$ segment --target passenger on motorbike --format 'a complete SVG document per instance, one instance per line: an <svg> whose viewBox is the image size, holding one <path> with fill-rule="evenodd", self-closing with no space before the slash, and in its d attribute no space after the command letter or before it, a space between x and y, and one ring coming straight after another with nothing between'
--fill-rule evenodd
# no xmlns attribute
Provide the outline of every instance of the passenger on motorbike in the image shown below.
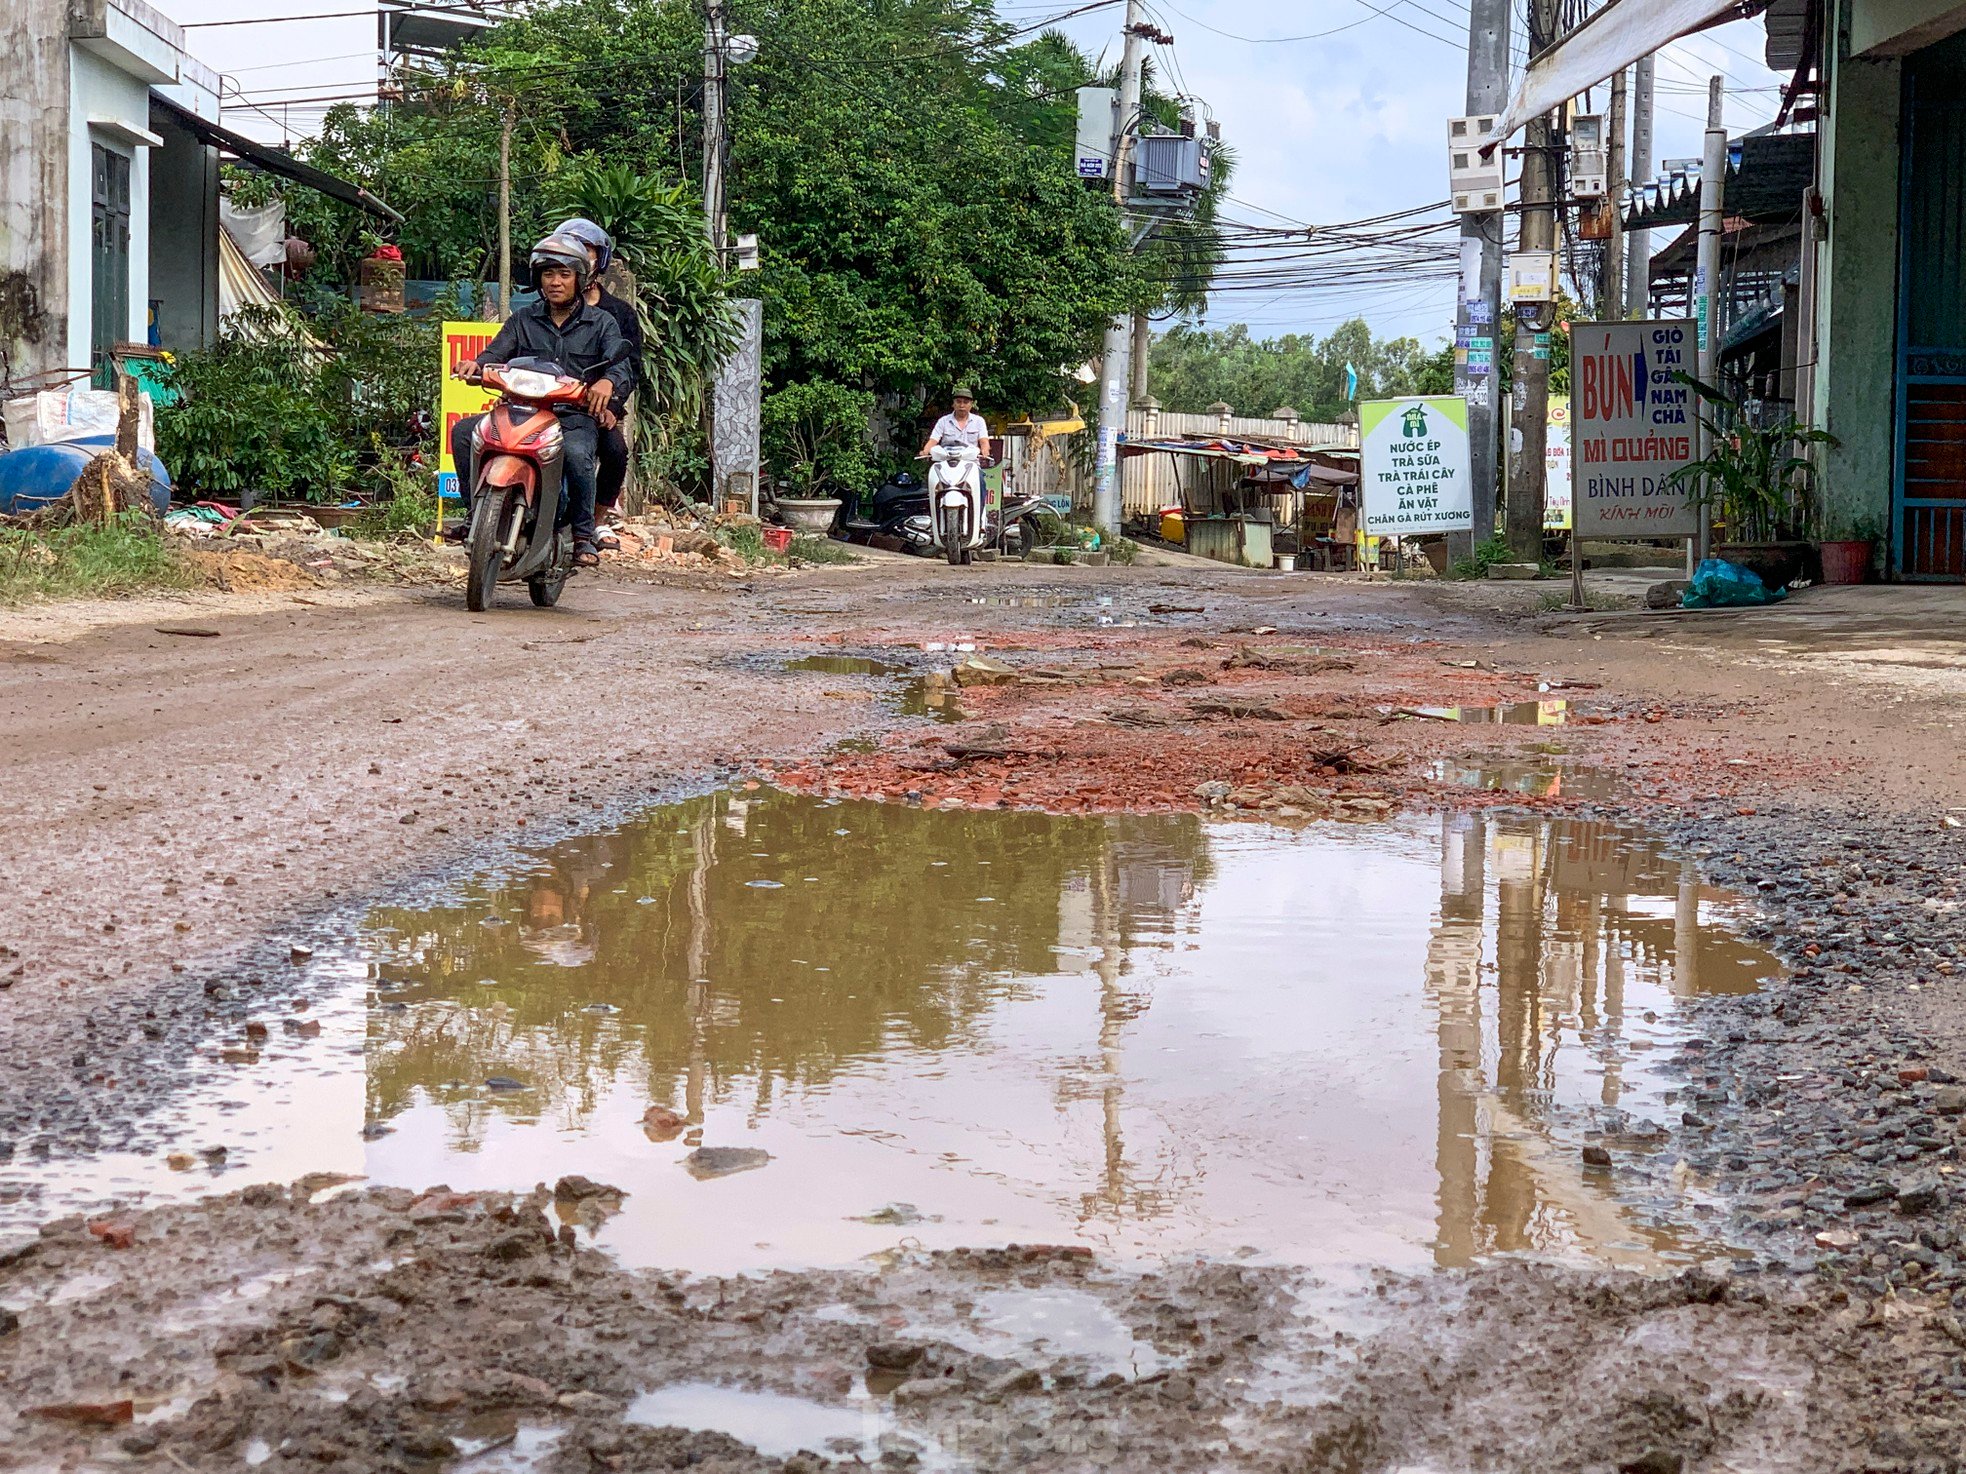
<svg viewBox="0 0 1966 1474"><path fill-rule="evenodd" d="M591 251L592 276L583 299L613 317L630 351L625 380L617 382L611 408L618 423L603 430L599 443L596 506L599 545L604 548L619 546L612 534L627 472L631 435L626 403L639 381L644 350L644 335L640 313L633 304L608 292L599 280L613 262L613 241L607 232L590 220L578 217L563 222L553 233L581 241Z"/></svg>
<svg viewBox="0 0 1966 1474"><path fill-rule="evenodd" d="M586 246L568 237L556 235L541 240L530 254L530 270L540 299L512 314L478 359L459 364L454 372L470 382L480 381L484 363L506 363L523 356L550 360L589 386L583 405L559 407L576 566L591 567L598 563L594 512L599 432L616 421L611 406L617 383L626 379L628 349L612 316L580 299L593 270ZM452 446L466 503L463 523L448 529L446 535L459 541L468 533L475 468L471 459L472 433L483 416L463 418L452 431Z"/></svg>
<svg viewBox="0 0 1966 1474"><path fill-rule="evenodd" d="M975 395L968 387L958 385L952 393L952 411L937 420L922 448L921 456L926 458L935 446L952 439L977 448L980 464L990 464L990 438L986 423L980 415L974 412Z"/></svg>

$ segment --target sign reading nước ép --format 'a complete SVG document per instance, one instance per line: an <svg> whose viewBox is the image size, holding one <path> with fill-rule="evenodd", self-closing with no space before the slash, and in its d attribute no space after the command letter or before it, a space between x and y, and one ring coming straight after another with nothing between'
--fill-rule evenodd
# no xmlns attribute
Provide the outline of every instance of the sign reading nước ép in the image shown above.
<svg viewBox="0 0 1966 1474"><path fill-rule="evenodd" d="M1473 530L1467 401L1460 396L1432 396L1408 399L1361 402L1359 409L1361 437L1361 479L1364 532L1375 537Z"/></svg>

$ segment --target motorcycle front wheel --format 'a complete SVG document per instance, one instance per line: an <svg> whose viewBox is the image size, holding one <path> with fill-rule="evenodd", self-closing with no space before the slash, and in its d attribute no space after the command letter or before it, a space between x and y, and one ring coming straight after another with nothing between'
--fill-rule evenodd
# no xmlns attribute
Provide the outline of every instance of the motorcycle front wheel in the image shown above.
<svg viewBox="0 0 1966 1474"><path fill-rule="evenodd" d="M468 562L466 597L467 609L474 613L488 610L494 601L497 581L503 560L508 518L514 507L510 487L487 487L475 499L467 544Z"/></svg>
<svg viewBox="0 0 1966 1474"><path fill-rule="evenodd" d="M944 548L949 565L953 567L962 566L967 560L965 555L967 539L966 518L952 515L946 520L943 532L945 543Z"/></svg>

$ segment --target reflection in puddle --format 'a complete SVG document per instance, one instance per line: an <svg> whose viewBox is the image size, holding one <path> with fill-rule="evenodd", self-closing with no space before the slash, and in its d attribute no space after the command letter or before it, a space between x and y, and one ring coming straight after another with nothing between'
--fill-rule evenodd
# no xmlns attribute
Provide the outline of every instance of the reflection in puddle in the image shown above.
<svg viewBox="0 0 1966 1474"><path fill-rule="evenodd" d="M625 1190L622 1210L579 1231L630 1262L717 1273L792 1264L846 1264L896 1246L1081 1241L1123 1261L1244 1251L1305 1265L1423 1267L1512 1250L1652 1265L1705 1254L1697 1203L1648 1193L1643 1173L1586 1173L1579 1160L1586 1132L1670 1119L1669 1047L1684 1035L1674 1000L1699 992L1751 990L1773 962L1725 928L1735 905L1654 844L1608 823L1483 814L1286 830L1174 814L1082 817L826 801L768 791L709 795L540 853L516 876L462 890L443 907L375 909L359 942L367 973L315 1007L323 1038L269 1051L256 1068L253 1119L229 1117L217 1091L184 1107L188 1139L227 1139L255 1181L338 1167L379 1183L521 1189L574 1172ZM185 1177L122 1160L6 1168L74 1198L121 1182L183 1193ZM750 1170L705 1173L733 1152Z"/></svg>
<svg viewBox="0 0 1966 1474"><path fill-rule="evenodd" d="M1432 764L1431 777L1437 782L1486 791L1515 793L1533 797L1568 798L1591 802L1606 802L1618 798L1623 790L1619 778L1600 768L1521 760L1484 758L1479 760L1443 759Z"/></svg>
<svg viewBox="0 0 1966 1474"><path fill-rule="evenodd" d="M786 664L785 669L792 672L820 673L841 676L884 677L903 673L907 667L866 657L818 654L799 658Z"/></svg>
<svg viewBox="0 0 1966 1474"><path fill-rule="evenodd" d="M1566 723L1570 714L1570 704L1561 698L1483 706L1415 706L1394 709L1394 713L1469 724L1540 726L1560 726Z"/></svg>
<svg viewBox="0 0 1966 1474"><path fill-rule="evenodd" d="M878 1459L880 1437L889 1422L883 1405L866 1399L861 1407L839 1407L778 1393L745 1390L706 1382L672 1384L641 1394L631 1404L624 1418L629 1424L725 1433L750 1445L765 1456L783 1458L801 1451L853 1455L870 1464Z"/></svg>
<svg viewBox="0 0 1966 1474"><path fill-rule="evenodd" d="M965 714L959 703L959 692L943 671L914 676L901 686L896 709L903 715L928 717L941 722L963 721ZM907 674L911 667L868 657L820 654L802 657L786 664L785 670L795 672L879 678Z"/></svg>
<svg viewBox="0 0 1966 1474"><path fill-rule="evenodd" d="M898 709L904 715L929 717L940 722L955 722L963 720L965 715L959 700L959 689L949 682L931 677L921 677L907 683L903 689Z"/></svg>

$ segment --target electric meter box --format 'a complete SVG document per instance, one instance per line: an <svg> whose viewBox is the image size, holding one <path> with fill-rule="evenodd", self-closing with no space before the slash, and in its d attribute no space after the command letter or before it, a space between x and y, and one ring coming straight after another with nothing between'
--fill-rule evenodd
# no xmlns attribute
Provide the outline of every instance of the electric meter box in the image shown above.
<svg viewBox="0 0 1966 1474"><path fill-rule="evenodd" d="M1558 275L1557 256L1552 252L1518 251L1508 257L1507 300L1512 304L1550 303L1555 298Z"/></svg>
<svg viewBox="0 0 1966 1474"><path fill-rule="evenodd" d="M1139 193L1164 196L1199 193L1206 183L1208 172L1203 141L1198 138L1176 134L1152 134L1139 137L1135 142L1134 189Z"/></svg>
<svg viewBox="0 0 1966 1474"><path fill-rule="evenodd" d="M1504 170L1500 139L1485 158L1481 146L1490 141L1498 118L1494 115L1449 118L1451 208L1457 213L1476 213L1498 211L1503 208Z"/></svg>
<svg viewBox="0 0 1966 1474"><path fill-rule="evenodd" d="M1608 192L1608 163L1604 116L1596 114L1578 114L1572 119L1570 132L1569 193L1573 199L1602 199Z"/></svg>
<svg viewBox="0 0 1966 1474"><path fill-rule="evenodd" d="M1109 180L1113 177L1111 151L1117 101L1116 89L1100 87L1077 88L1078 121L1075 151L1075 172L1080 179Z"/></svg>

